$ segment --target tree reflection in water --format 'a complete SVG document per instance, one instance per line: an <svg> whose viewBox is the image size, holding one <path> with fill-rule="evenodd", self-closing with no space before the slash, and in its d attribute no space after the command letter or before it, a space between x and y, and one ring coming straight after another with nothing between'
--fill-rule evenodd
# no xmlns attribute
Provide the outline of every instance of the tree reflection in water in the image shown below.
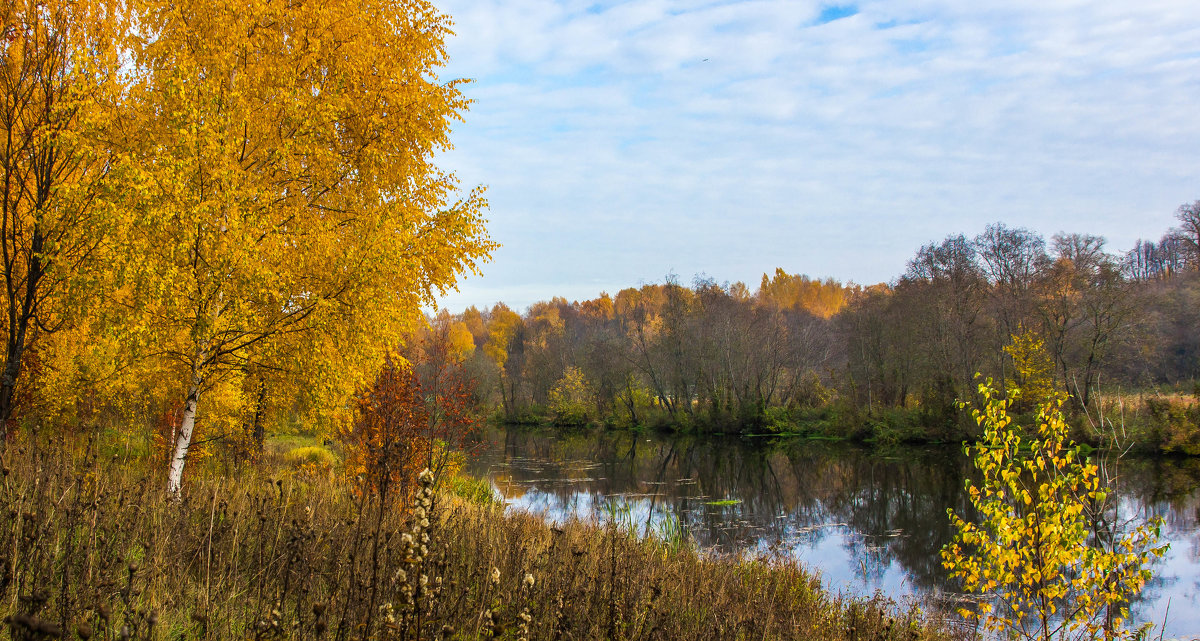
<svg viewBox="0 0 1200 641"><path fill-rule="evenodd" d="M941 566L939 551L952 535L946 508L967 515L969 508L962 481L974 471L957 447L867 449L847 444L793 439L678 437L622 432L568 432L493 429L487 433L488 445L469 470L490 479L512 509L530 510L551 520L607 518L606 506L615 501L642 534L658 532L666 518L677 518L699 546L721 552L745 551L788 556L820 572L829 587L863 593L878 589L893 597L954 591ZM1122 511L1145 518L1156 513L1165 517L1163 539L1173 547L1153 569L1155 576L1134 608L1135 620L1160 622L1170 601L1168 636L1200 631L1200 467L1200 459L1122 460Z"/></svg>

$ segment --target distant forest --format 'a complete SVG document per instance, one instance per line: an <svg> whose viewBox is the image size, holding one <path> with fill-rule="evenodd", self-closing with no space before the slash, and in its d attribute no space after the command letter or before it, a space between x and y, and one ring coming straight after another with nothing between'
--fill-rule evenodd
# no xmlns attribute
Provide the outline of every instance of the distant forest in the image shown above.
<svg viewBox="0 0 1200 641"><path fill-rule="evenodd" d="M506 421L603 422L613 426L645 426L720 431L790 431L808 420L861 420L900 409L926 425L946 425L946 434L923 432L923 437L954 437L963 422L955 401L972 398L977 373L1038 394L1066 392L1075 411L1097 404L1097 392L1192 394L1200 365L1200 204L1199 200L1176 211L1179 224L1156 241L1140 241L1126 254L1110 252L1103 237L1082 233L1060 233L1048 239L1030 230L995 223L973 239L958 234L919 248L903 275L891 283L863 286L777 271L763 276L757 288L698 277L687 285L674 278L576 303L554 297L519 314L502 304L437 318L432 330L445 336L454 358L475 382L479 399Z"/></svg>

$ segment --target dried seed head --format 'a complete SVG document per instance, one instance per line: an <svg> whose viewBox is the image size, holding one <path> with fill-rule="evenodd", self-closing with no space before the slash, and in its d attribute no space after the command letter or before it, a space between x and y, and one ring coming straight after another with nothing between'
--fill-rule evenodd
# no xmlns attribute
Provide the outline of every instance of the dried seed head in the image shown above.
<svg viewBox="0 0 1200 641"><path fill-rule="evenodd" d="M490 578L492 585L498 585L501 577L499 568L493 567L492 572L491 570Z"/></svg>
<svg viewBox="0 0 1200 641"><path fill-rule="evenodd" d="M527 588L532 588L535 584L535 579L531 573L527 573L523 579L523 585Z"/></svg>
<svg viewBox="0 0 1200 641"><path fill-rule="evenodd" d="M85 622L76 627L76 631L77 635L81 640L86 641L92 636L93 631L90 625Z"/></svg>

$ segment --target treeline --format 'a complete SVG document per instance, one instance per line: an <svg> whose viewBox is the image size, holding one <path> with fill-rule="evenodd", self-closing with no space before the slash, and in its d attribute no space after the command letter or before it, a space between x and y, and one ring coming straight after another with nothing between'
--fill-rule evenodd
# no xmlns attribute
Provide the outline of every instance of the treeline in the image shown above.
<svg viewBox="0 0 1200 641"><path fill-rule="evenodd" d="M777 271L763 277L756 290L701 277L686 286L675 278L577 303L558 298L534 304L522 315L502 305L437 319L455 339L460 357L479 383L480 400L509 422L550 420L567 425L598 421L617 426L647 426L720 431L802 430L820 424L850 436L878 436L881 418L901 416L895 437L956 438L966 426L955 402L973 397L977 372L995 379L1000 386L1024 389L1025 406L1056 390L1067 394L1076 410L1096 405L1098 390L1142 391L1157 386L1176 386L1196 380L1200 347L1198 328L1200 201L1177 211L1181 225L1156 242L1139 241L1128 254L1109 251L1102 237L1080 233L1045 236L995 223L973 239L959 234L921 247L895 282L865 287Z"/></svg>
<svg viewBox="0 0 1200 641"><path fill-rule="evenodd" d="M1121 386L1131 390L1195 380L1200 343L1194 299L1198 295L1196 237L1173 231L1158 243L1141 241L1126 255L1107 252L1104 238L1087 234L1055 234L1049 241L1036 233L995 223L973 239L958 234L920 248L902 277L892 284L865 289L840 318L847 354L846 379L857 403L903 406L914 403L945 407L970 394L977 371L993 377L1003 385L1056 389L1069 395L1078 409L1091 405L1097 390ZM1195 221L1200 214L1200 202L1179 209L1181 221Z"/></svg>
<svg viewBox="0 0 1200 641"><path fill-rule="evenodd" d="M836 316L853 297L855 288L778 271L753 293L742 283L727 285L699 278L688 288L670 277L663 283L627 289L589 301L569 303L561 298L535 304L522 316L500 303L485 313L473 308L456 317L441 316L440 323L449 323L485 398L508 421L535 421L546 415L564 423L582 423L596 418L627 425L685 426L701 424L717 430L759 423L771 408L821 404L827 393L821 381L830 378L845 360L836 340Z"/></svg>

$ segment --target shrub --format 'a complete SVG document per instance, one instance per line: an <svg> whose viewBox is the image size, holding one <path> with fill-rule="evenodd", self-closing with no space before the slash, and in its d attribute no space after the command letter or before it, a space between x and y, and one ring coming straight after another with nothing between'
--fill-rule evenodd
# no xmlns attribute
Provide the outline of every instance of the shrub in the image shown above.
<svg viewBox="0 0 1200 641"><path fill-rule="evenodd" d="M1166 546L1156 546L1161 519L1126 531L1104 532L1109 536L1094 536L1090 524L1116 521L1115 508L1110 504L1097 467L1085 461L1079 448L1066 438L1068 428L1061 412L1062 397L1042 404L1026 450L1022 445L1022 433L1007 413L1012 400L999 400L989 381L978 388L986 405L972 414L984 431L981 441L967 448L983 478L982 484L966 483L971 503L981 518L977 525L948 510L957 535L942 551L943 564L967 591L995 597L978 603L976 609L962 609L963 616L980 620L989 631L1027 640L1122 638L1132 634L1123 627L1128 602L1142 589L1151 575L1146 564L1165 553Z"/></svg>
<svg viewBox="0 0 1200 641"><path fill-rule="evenodd" d="M554 415L553 420L556 425L583 425L589 421L591 396L589 384L584 374L578 367L568 367L563 376L550 392L550 408Z"/></svg>

